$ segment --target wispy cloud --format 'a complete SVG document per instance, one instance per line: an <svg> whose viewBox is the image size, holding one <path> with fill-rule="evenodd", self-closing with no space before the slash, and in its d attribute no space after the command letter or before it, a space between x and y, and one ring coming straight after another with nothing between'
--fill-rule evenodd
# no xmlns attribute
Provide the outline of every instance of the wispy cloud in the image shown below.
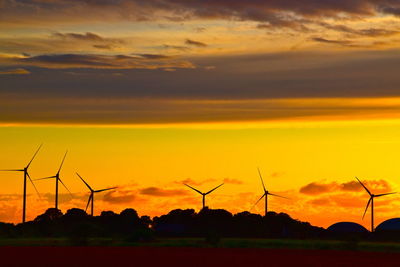
<svg viewBox="0 0 400 267"><path fill-rule="evenodd" d="M84 33L86 34L76 33L61 33L57 32L52 34L53 37L70 40L90 41L94 41L99 42L97 41L103 42L108 40L104 38L97 34L89 32Z"/></svg>
<svg viewBox="0 0 400 267"><path fill-rule="evenodd" d="M131 203L137 199L136 194L135 192L131 190L122 189L118 189L116 190L110 191L104 194L103 201L113 204L127 204Z"/></svg>
<svg viewBox="0 0 400 267"><path fill-rule="evenodd" d="M319 25L327 29L350 34L355 35L365 36L372 37L384 37L396 35L400 33L399 31L395 30L391 30L380 28L366 28L358 29L354 28L341 24L331 24L323 22L320 22Z"/></svg>
<svg viewBox="0 0 400 267"><path fill-rule="evenodd" d="M185 179L173 182L176 184L180 184L180 185L184 184L188 184L193 186L197 186L217 181L218 180L214 178L210 178L201 180L200 181L189 178Z"/></svg>
<svg viewBox="0 0 400 267"><path fill-rule="evenodd" d="M168 49L182 51L188 51L192 48L185 46L173 45L163 44L163 46L161 46L165 49Z"/></svg>
<svg viewBox="0 0 400 267"><path fill-rule="evenodd" d="M228 184L239 185L243 184L243 181L237 179L231 178L225 178L223 181L223 183Z"/></svg>
<svg viewBox="0 0 400 267"><path fill-rule="evenodd" d="M209 46L207 44L202 42L189 39L188 39L184 42L188 45L199 47L205 47Z"/></svg>
<svg viewBox="0 0 400 267"><path fill-rule="evenodd" d="M338 192L342 191L349 192L360 192L364 190L360 184L356 181L350 181L342 183L334 182L327 183L321 182L313 182L301 187L299 192L303 194L310 195L319 195L327 193ZM386 193L392 190L391 186L387 181L383 180L368 180L363 183L372 190L377 193Z"/></svg>
<svg viewBox="0 0 400 267"><path fill-rule="evenodd" d="M186 190L176 189L169 189L154 187L147 187L149 188L144 188L139 190L140 194L145 195L156 196L163 197L180 196L187 195L187 191Z"/></svg>
<svg viewBox="0 0 400 267"><path fill-rule="evenodd" d="M0 75L26 75L31 73L31 72L25 69L21 68L15 68L17 69L0 70Z"/></svg>
<svg viewBox="0 0 400 267"><path fill-rule="evenodd" d="M371 0L359 1L338 0L334 1L309 0L301 1L245 1L233 0L203 1L199 0L185 1L157 0L149 0L145 2L134 0L123 0L116 2L87 0L68 2L62 0L48 1L29 1L17 0L4 2L1 7L1 12L5 15L2 20L18 17L27 20L37 20L44 17L50 18L55 21L72 20L72 18L86 21L103 18L106 10L108 20L154 20L158 18L168 18L175 21L203 19L249 20L267 22L272 25L281 25L304 18L336 18L340 16L345 17L371 17L380 14L388 14L398 16L400 12L400 6L399 2L386 0L376 1Z"/></svg>
<svg viewBox="0 0 400 267"><path fill-rule="evenodd" d="M354 46L354 42L349 40L336 40L328 39L320 37L315 37L311 39L313 40L313 41L322 43L331 44L339 45L344 46Z"/></svg>
<svg viewBox="0 0 400 267"><path fill-rule="evenodd" d="M82 68L103 69L153 69L176 68L195 68L195 66L190 62L186 60L174 59L170 59L170 57L162 55L140 54L135 56L127 55L112 55L90 54L48 54L44 55L19 57L0 57L0 64L9 65L38 66L38 67L56 69ZM21 75L21 69L18 69L20 73Z"/></svg>

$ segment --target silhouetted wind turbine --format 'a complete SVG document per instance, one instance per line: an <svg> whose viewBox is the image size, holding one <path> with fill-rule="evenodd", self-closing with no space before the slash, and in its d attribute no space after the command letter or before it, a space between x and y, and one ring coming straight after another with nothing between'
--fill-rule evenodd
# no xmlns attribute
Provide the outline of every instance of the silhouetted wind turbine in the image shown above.
<svg viewBox="0 0 400 267"><path fill-rule="evenodd" d="M71 195L72 195L68 188L66 186L62 181L60 178L60 172L62 167L64 163L64 161L68 152L67 150L63 158L60 166L56 174L56 175L48 177L37 179L34 180L42 180L51 179L55 178L55 186L56 184L55 191L55 209L58 209L58 183L60 182Z"/></svg>
<svg viewBox="0 0 400 267"><path fill-rule="evenodd" d="M371 193L365 185L356 177L356 178L358 181L367 192L370 196L370 197L365 210L362 218L364 219L365 215L370 204L371 204L371 232L374 232L374 199L375 197L379 197L387 195L395 194L396 192L381 194L376 195Z"/></svg>
<svg viewBox="0 0 400 267"><path fill-rule="evenodd" d="M187 184L183 184L186 186L190 188L198 193L202 195L203 210L205 207L205 199L206 195L210 194L212 192L223 185L225 183L223 183L221 184L220 185L205 193L202 192L191 186Z"/></svg>
<svg viewBox="0 0 400 267"><path fill-rule="evenodd" d="M254 206L258 204L260 200L261 201L265 196L265 216L267 215L268 209L268 195L269 195L282 198L288 199L288 198L274 194L270 193L266 188L264 184L262 176L259 168L258 167L258 172L261 180L264 192L264 193L254 205Z"/></svg>
<svg viewBox="0 0 400 267"><path fill-rule="evenodd" d="M28 177L38 195L40 196L40 195L29 174L28 169L42 146L42 144L41 144L34 154L32 158L26 166L22 169L16 169L4 170L0 170L0 171L19 172L23 172L24 174L23 193L23 203L22 218L22 222L25 223L26 219L26 183L27 177Z"/></svg>
<svg viewBox="0 0 400 267"><path fill-rule="evenodd" d="M87 205L85 211L87 210L90 203L91 203L91 216L93 216L94 206L94 194L97 193L114 189L118 188L116 187L108 188L99 190L95 190L91 188L87 182L77 173L76 173L79 177L84 183L88 188L90 190L90 194Z"/></svg>

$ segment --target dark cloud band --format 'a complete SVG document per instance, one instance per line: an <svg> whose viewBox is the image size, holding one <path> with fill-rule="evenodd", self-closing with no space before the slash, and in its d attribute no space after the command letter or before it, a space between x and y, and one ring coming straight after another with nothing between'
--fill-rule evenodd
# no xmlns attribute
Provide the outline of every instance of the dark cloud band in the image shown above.
<svg viewBox="0 0 400 267"><path fill-rule="evenodd" d="M398 16L400 12L400 2L391 0L338 0L334 1L320 0L305 0L301 1L291 0L251 0L247 1L235 0L149 0L145 1L137 0L121 0L117 1L105 0L87 0L71 1L61 0L49 1L27 0L2 1L0 9L1 14L7 14L3 19L17 18L22 19L26 17L37 18L45 16L55 20L75 16L82 20L89 20L95 17L99 18L105 11L116 20L153 20L159 18L168 18L172 20L211 19L248 20L263 22L278 26L300 21L305 18L316 18L327 17L336 18L344 15L349 17L362 16L374 16L380 14L389 14Z"/></svg>

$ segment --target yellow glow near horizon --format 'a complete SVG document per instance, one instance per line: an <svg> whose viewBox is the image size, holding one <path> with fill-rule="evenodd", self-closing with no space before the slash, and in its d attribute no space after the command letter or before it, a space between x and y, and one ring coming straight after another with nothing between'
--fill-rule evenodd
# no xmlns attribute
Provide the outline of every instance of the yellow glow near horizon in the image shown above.
<svg viewBox="0 0 400 267"><path fill-rule="evenodd" d="M312 182L330 181L343 182L351 181L356 175L367 180L385 179L395 188L400 172L397 167L396 156L400 148L400 121L390 121L328 122L297 125L288 123L283 127L265 124L263 128L190 128L181 127L159 128L85 127L19 126L2 127L0 138L3 152L0 156L1 168L19 168L24 166L39 143L44 142L44 147L32 165L31 173L34 178L51 175L56 171L65 150L69 151L62 174L68 187L80 197L70 201L66 195L60 205L63 210L75 206L84 208L86 187L75 176L76 170L95 187L121 186L117 195L131 192L137 196L129 202L122 202L116 197L114 202L106 202L101 195L96 200L97 213L104 209L120 210L131 206L143 214L158 215L174 208L198 208L197 195L185 191L183 196L152 196L141 194L140 189L151 187L175 190L185 190L179 182L189 178L196 182L210 181L198 187L206 189L228 178L237 181L226 185L209 200L210 206L234 211L249 210L261 190L256 168L261 167L269 190L290 196L294 201L271 200L271 209L278 212L286 212L296 218L309 221L314 224L326 226L338 220L347 212L349 219L368 225L368 221L360 221L363 206L350 208L345 206L335 208L337 215L333 212L327 217L323 210L333 208L310 205L309 201L320 196L311 197L298 192L301 187ZM2 194L20 194L22 179L19 174L0 173L0 179L6 180L0 190ZM48 194L44 200L32 200L31 205L36 208L28 212L30 220L53 204L52 196ZM41 181L36 183L42 193L53 193L54 181ZM377 222L394 215L389 211L381 212L377 203ZM14 216L1 215L1 220L19 221L18 213ZM20 202L16 200L6 205L19 209ZM397 206L399 201L395 200L390 205ZM262 205L253 211L262 211ZM295 207L304 207L301 212Z"/></svg>

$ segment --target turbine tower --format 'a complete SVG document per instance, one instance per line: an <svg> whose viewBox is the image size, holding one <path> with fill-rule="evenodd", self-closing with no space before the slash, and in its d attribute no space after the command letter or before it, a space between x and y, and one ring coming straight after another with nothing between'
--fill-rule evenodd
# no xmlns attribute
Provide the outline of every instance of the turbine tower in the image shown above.
<svg viewBox="0 0 400 267"><path fill-rule="evenodd" d="M370 204L371 204L371 232L374 232L374 198L388 195L395 194L396 192L381 194L376 195L371 193L365 185L356 177L356 178L369 195L370 197L365 210L362 218L364 219L366 213Z"/></svg>
<svg viewBox="0 0 400 267"><path fill-rule="evenodd" d="M87 205L85 211L86 212L90 203L91 203L91 216L93 216L94 206L94 194L97 193L114 189L118 188L116 187L108 188L99 190L95 190L91 188L87 182L77 173L76 173L78 176L84 183L88 188L90 190L90 194Z"/></svg>
<svg viewBox="0 0 400 267"><path fill-rule="evenodd" d="M71 195L73 195L72 194L66 186L62 181L60 178L60 172L62 167L64 163L64 161L68 152L67 150L63 158L60 166L56 174L56 175L48 177L37 179L34 180L42 180L51 179L55 178L55 209L58 209L58 192L59 184L58 185L59 181Z"/></svg>
<svg viewBox="0 0 400 267"><path fill-rule="evenodd" d="M26 166L22 169L18 169L0 170L0 171L17 172L22 172L24 173L23 190L23 200L22 219L22 223L25 223L26 219L26 185L27 179L28 177L38 195L40 196L38 191L31 178L29 174L28 170L32 162L41 148L42 146L41 144L34 154L32 158Z"/></svg>
<svg viewBox="0 0 400 267"><path fill-rule="evenodd" d="M187 184L183 184L186 186L190 188L198 193L202 195L202 199L203 209L205 208L205 199L206 195L210 194L212 192L223 185L225 183L220 184L220 185L205 193L202 192L191 186Z"/></svg>
<svg viewBox="0 0 400 267"><path fill-rule="evenodd" d="M288 198L274 194L270 193L266 188L264 184L262 176L259 167L258 169L259 177L260 177L262 184L264 192L264 193L258 200L254 205L255 207L265 196L265 216L267 215L268 209L268 195L269 195L282 198L288 199Z"/></svg>

